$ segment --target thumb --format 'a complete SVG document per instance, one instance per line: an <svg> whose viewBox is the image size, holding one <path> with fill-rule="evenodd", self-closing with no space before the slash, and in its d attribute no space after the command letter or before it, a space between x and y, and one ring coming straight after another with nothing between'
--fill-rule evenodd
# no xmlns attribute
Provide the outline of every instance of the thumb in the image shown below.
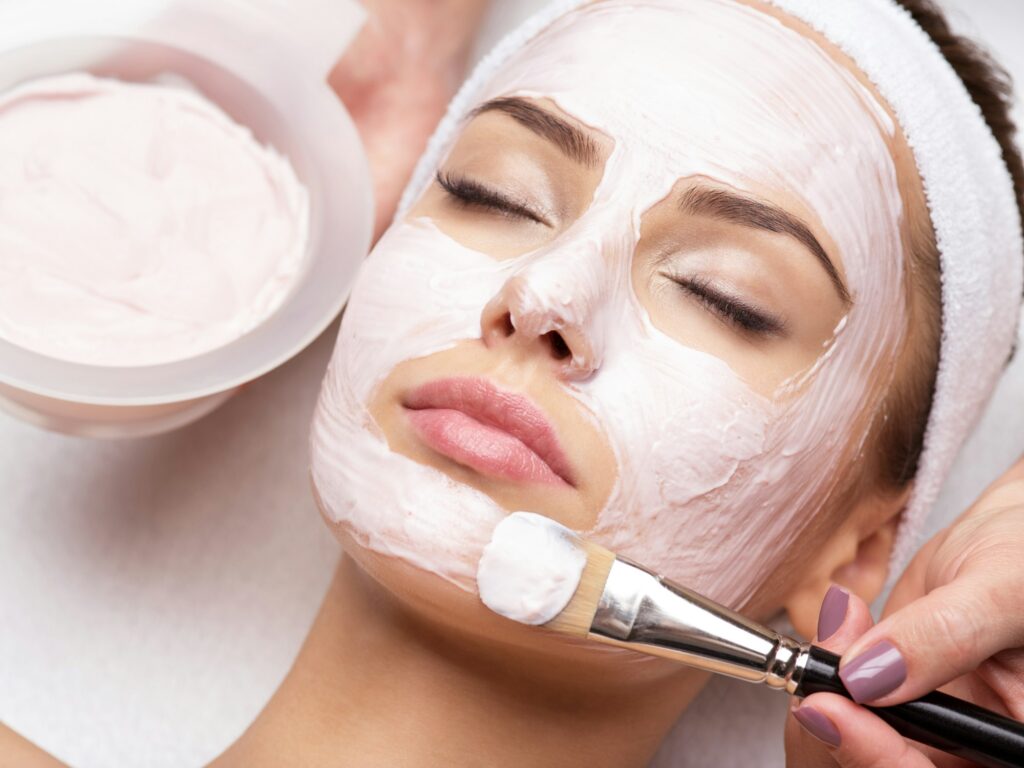
<svg viewBox="0 0 1024 768"><path fill-rule="evenodd" d="M839 675L856 702L886 706L914 699L974 670L990 657L1005 649L1024 645L1024 599L1013 578L997 567L965 569L952 581L935 589L891 614L853 643L843 656Z"/></svg>

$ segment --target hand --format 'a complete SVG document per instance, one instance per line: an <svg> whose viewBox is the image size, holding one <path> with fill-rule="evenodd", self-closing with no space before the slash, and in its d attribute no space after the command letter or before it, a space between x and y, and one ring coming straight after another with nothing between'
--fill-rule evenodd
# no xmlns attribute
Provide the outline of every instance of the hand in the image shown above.
<svg viewBox="0 0 1024 768"><path fill-rule="evenodd" d="M391 222L402 190L425 144L462 79L471 46L486 7L486 0L363 0L369 18L332 72L329 80L356 123L368 155L374 179L376 209L375 214L374 242Z"/></svg>
<svg viewBox="0 0 1024 768"><path fill-rule="evenodd" d="M834 586L826 597L819 621L819 645L843 656L840 673L848 689L864 703L886 706L911 700L937 688L1018 720L1024 720L1024 464L1023 460L995 483L963 516L925 545L899 580L885 608L883 620L874 625L866 603ZM888 768L943 768L968 765L962 760L903 739L887 724L862 707L836 694L815 694L804 699L786 721L787 766L791 768L819 768L829 766ZM880 647L887 651L877 656L883 673L871 675L857 667L856 657Z"/></svg>
<svg viewBox="0 0 1024 768"><path fill-rule="evenodd" d="M67 768L67 766L22 737L0 722L0 768Z"/></svg>

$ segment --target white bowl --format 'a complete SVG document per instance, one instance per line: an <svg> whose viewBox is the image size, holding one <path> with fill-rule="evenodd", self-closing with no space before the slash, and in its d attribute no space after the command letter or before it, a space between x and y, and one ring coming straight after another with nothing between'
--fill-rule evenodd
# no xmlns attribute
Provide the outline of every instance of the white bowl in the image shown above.
<svg viewBox="0 0 1024 768"><path fill-rule="evenodd" d="M2 3L0 22L0 92L32 78L73 71L143 83L183 79L253 132L256 139L287 156L309 193L311 221L306 269L281 307L256 328L235 341L201 355L164 364L133 367L94 366L55 359L0 340L0 406L36 425L72 434L102 437L138 436L177 428L211 411L244 384L290 359L319 335L341 309L372 235L372 186L365 154L351 119L327 83L328 71L361 21L361 12L344 0L266 1L210 0L176 2L136 0L96 3Z"/></svg>

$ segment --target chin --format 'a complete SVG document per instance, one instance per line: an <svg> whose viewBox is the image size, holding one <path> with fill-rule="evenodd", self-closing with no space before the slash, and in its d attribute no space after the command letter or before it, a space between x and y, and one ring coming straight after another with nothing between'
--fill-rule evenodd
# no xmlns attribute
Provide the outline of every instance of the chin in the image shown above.
<svg viewBox="0 0 1024 768"><path fill-rule="evenodd" d="M656 658L572 637L538 627L523 625L491 612L480 600L475 590L467 591L434 573L414 566L402 559L365 548L345 525L335 523L325 516L325 520L342 546L343 555L354 568L348 570L349 577L362 579L372 603L383 611L395 611L411 627L417 641L434 647L438 653L457 653L463 658L476 657L485 664L516 665L517 674L530 675L522 664L532 665L538 675L562 677L580 684L621 673L631 682L669 677L680 674L679 667Z"/></svg>

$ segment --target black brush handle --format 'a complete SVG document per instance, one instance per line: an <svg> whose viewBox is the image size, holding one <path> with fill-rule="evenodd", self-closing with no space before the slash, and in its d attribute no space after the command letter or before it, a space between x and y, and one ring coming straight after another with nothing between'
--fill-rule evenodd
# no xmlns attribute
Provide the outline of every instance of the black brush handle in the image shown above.
<svg viewBox="0 0 1024 768"><path fill-rule="evenodd" d="M903 736L988 768L1024 768L1024 724L1010 719L961 699L939 692L932 692L916 700L889 707L866 707ZM805 696L820 692L834 693L852 698L838 675L840 656L811 645L806 666L794 695Z"/></svg>

